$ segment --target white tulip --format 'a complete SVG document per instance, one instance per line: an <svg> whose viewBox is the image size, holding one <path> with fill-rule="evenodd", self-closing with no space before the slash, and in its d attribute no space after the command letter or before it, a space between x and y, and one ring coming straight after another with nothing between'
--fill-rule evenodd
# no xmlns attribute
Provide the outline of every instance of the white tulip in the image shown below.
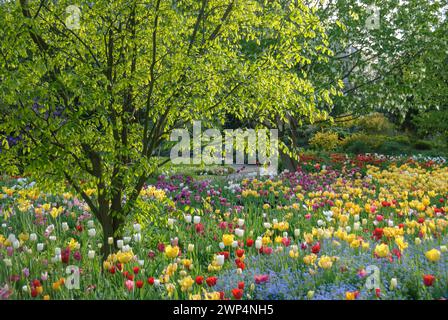
<svg viewBox="0 0 448 320"><path fill-rule="evenodd" d="M117 240L117 246L119 249L123 248L124 242L123 240Z"/></svg>
<svg viewBox="0 0 448 320"><path fill-rule="evenodd" d="M270 229L271 228L271 224L267 222L266 221L263 225L266 229Z"/></svg>
<svg viewBox="0 0 448 320"><path fill-rule="evenodd" d="M57 248L59 247L55 248L55 252L54 250L55 254L56 255L60 255L61 253L61 248Z"/></svg>
<svg viewBox="0 0 448 320"><path fill-rule="evenodd" d="M43 251L44 247L44 244L42 243L38 243L37 246L37 251Z"/></svg>
<svg viewBox="0 0 448 320"><path fill-rule="evenodd" d="M362 218L362 225L365 225L363 226L367 225L368 221L368 220L364 218L363 220Z"/></svg>
<svg viewBox="0 0 448 320"><path fill-rule="evenodd" d="M194 216L193 219L194 224L199 224L201 220L201 217L199 216Z"/></svg>
<svg viewBox="0 0 448 320"><path fill-rule="evenodd" d="M221 242L219 243L219 247L222 251L225 247L225 246L223 242Z"/></svg>
<svg viewBox="0 0 448 320"><path fill-rule="evenodd" d="M49 240L54 241L58 240L57 239L57 237L55 236L51 236L50 235Z"/></svg>
<svg viewBox="0 0 448 320"><path fill-rule="evenodd" d="M96 229L92 228L93 229L89 229L88 232L89 237L95 237L96 235Z"/></svg>
<svg viewBox="0 0 448 320"><path fill-rule="evenodd" d="M245 221L244 219L238 219L238 226L241 227L244 225Z"/></svg>
<svg viewBox="0 0 448 320"><path fill-rule="evenodd" d="M317 225L320 226L324 226L325 224L326 223L322 220L320 218L317 222Z"/></svg>
<svg viewBox="0 0 448 320"><path fill-rule="evenodd" d="M392 278L390 284L390 289L393 290L397 287L398 283L396 278Z"/></svg>
<svg viewBox="0 0 448 320"><path fill-rule="evenodd" d="M187 248L188 252L193 252L194 250L194 244L189 243Z"/></svg>
<svg viewBox="0 0 448 320"><path fill-rule="evenodd" d="M217 265L221 266L224 265L225 256L223 255L217 255L216 257L216 261Z"/></svg>
<svg viewBox="0 0 448 320"><path fill-rule="evenodd" d="M232 243L232 247L234 248L238 247L238 242L237 241L233 241Z"/></svg>
<svg viewBox="0 0 448 320"><path fill-rule="evenodd" d="M351 227L350 226L346 226L345 230L346 230L347 233L350 233L351 231Z"/></svg>
<svg viewBox="0 0 448 320"><path fill-rule="evenodd" d="M93 250L89 250L88 253L88 258L91 260L93 260L95 256L95 251Z"/></svg>
<svg viewBox="0 0 448 320"><path fill-rule="evenodd" d="M360 229L360 223L359 222L355 222L353 225L353 229L356 231L359 231Z"/></svg>
<svg viewBox="0 0 448 320"><path fill-rule="evenodd" d="M15 240L12 244L14 249L16 249L20 247L20 242L17 240Z"/></svg>
<svg viewBox="0 0 448 320"><path fill-rule="evenodd" d="M131 237L127 236L128 237L123 237L123 240L125 244L126 244L130 243L131 239Z"/></svg>
<svg viewBox="0 0 448 320"><path fill-rule="evenodd" d="M294 231L294 235L295 237L299 237L300 235L300 229L295 229Z"/></svg>
<svg viewBox="0 0 448 320"><path fill-rule="evenodd" d="M14 243L12 242L16 241L16 236L14 234L10 234L7 239L8 239L9 242Z"/></svg>
<svg viewBox="0 0 448 320"><path fill-rule="evenodd" d="M141 225L137 223L136 222L133 226L134 231L138 233L141 231Z"/></svg>
<svg viewBox="0 0 448 320"><path fill-rule="evenodd" d="M113 244L113 237L108 237L108 244L111 245Z"/></svg>
<svg viewBox="0 0 448 320"><path fill-rule="evenodd" d="M93 220L89 220L87 223L88 228L94 228L95 224L94 226L94 221Z"/></svg>
<svg viewBox="0 0 448 320"><path fill-rule="evenodd" d="M244 235L244 230L239 228L236 228L235 231L235 235L237 235L239 237L243 237Z"/></svg>
<svg viewBox="0 0 448 320"><path fill-rule="evenodd" d="M192 216L190 215L186 215L185 214L184 219L186 223L191 223L192 219Z"/></svg>
<svg viewBox="0 0 448 320"><path fill-rule="evenodd" d="M138 243L142 241L141 240L142 238L140 233L135 233L133 237L134 237L134 241Z"/></svg>
<svg viewBox="0 0 448 320"><path fill-rule="evenodd" d="M143 266L145 261L143 260L138 260L138 264L141 266Z"/></svg>
<svg viewBox="0 0 448 320"><path fill-rule="evenodd" d="M394 226L394 222L392 220L388 220L388 225L389 227L393 227Z"/></svg>
<svg viewBox="0 0 448 320"><path fill-rule="evenodd" d="M255 248L259 250L260 248L261 250L262 244L262 240L258 239L255 241Z"/></svg>
<svg viewBox="0 0 448 320"><path fill-rule="evenodd" d="M34 242L35 241L37 240L37 234L33 233L31 234L30 235L30 240Z"/></svg>
<svg viewBox="0 0 448 320"><path fill-rule="evenodd" d="M22 287L22 291L24 292L28 292L28 287L29 286L25 285Z"/></svg>
<svg viewBox="0 0 448 320"><path fill-rule="evenodd" d="M284 231L286 232L283 232L283 238L287 238L288 236L288 232Z"/></svg>
<svg viewBox="0 0 448 320"><path fill-rule="evenodd" d="M278 223L278 219L274 219L272 220L273 224L277 224Z"/></svg>
<svg viewBox="0 0 448 320"><path fill-rule="evenodd" d="M68 226L67 222L63 222L62 225L62 230L65 231L69 230L69 226Z"/></svg>
<svg viewBox="0 0 448 320"><path fill-rule="evenodd" d="M354 216L354 221L357 222L358 222L360 218L358 214L357 214L355 215Z"/></svg>

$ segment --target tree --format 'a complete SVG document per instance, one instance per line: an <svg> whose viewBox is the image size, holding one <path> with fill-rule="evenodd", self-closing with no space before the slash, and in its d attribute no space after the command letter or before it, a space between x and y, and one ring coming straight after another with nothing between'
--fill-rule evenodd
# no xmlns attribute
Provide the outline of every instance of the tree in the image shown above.
<svg viewBox="0 0 448 320"><path fill-rule="evenodd" d="M330 54L324 28L312 10L299 1L186 0L182 1L153 0L139 1L131 0L82 2L79 7L81 15L77 26L76 10L65 10L71 3L67 1L33 1L21 0L17 3L5 3L0 6L0 100L8 109L1 117L0 132L4 136L21 134L20 143L0 153L0 162L3 170L14 165L16 159L24 160L26 170L48 186L65 181L80 194L102 225L104 240L104 255L109 254L108 237L118 237L147 179L155 169L163 164L155 155L155 149L167 140L172 129L183 127L195 119L207 121L223 120L226 113L241 119L256 114L259 119L283 118L286 112L303 117L312 117L319 113L313 101L324 99L329 103L331 94L326 90L315 91L313 84L306 76L296 72L298 66L305 66L310 58L325 62ZM92 187L97 191L91 195L84 191Z"/></svg>
<svg viewBox="0 0 448 320"><path fill-rule="evenodd" d="M399 121L403 119L409 111L415 108L423 109L435 106L442 106L446 100L447 85L445 68L446 54L448 47L446 12L448 6L446 1L394 0L343 0L330 0L322 1L308 0L307 5L313 8L326 29L330 48L334 53L325 64L315 59L303 69L314 84L318 84L316 89L327 88L334 90L341 88L343 94L335 96L331 105L322 101L317 107L331 115L323 121L344 121L350 116L358 116L374 111L379 111L395 114ZM307 118L299 118L290 116L285 124L285 136L289 137L290 150L299 147L297 138L301 125L309 123Z"/></svg>

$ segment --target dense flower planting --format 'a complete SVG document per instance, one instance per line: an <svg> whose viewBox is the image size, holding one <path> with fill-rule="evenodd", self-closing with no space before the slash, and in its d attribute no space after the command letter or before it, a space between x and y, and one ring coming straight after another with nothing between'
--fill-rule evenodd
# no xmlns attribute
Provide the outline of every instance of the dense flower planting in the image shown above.
<svg viewBox="0 0 448 320"><path fill-rule="evenodd" d="M65 189L57 194L44 192L29 179L11 178L1 181L0 205L0 299L297 299L448 299L448 219L448 168L443 160L388 158L371 155L352 157L334 155L325 161L314 157L303 157L297 172L285 172L273 179L250 178L239 181L197 180L187 176L159 176L157 182L144 188L137 207L121 237L108 239L109 244L115 243L118 249L104 260L100 250L103 243L101 228L85 203ZM79 269L79 290L71 283L75 266Z"/></svg>

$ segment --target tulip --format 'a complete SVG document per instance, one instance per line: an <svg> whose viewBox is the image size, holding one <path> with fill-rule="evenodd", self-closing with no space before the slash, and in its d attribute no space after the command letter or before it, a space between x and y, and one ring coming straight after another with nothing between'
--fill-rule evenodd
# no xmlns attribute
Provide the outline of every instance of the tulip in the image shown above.
<svg viewBox="0 0 448 320"><path fill-rule="evenodd" d="M194 216L193 219L193 223L196 224L200 223L201 219L201 217L199 216Z"/></svg>
<svg viewBox="0 0 448 320"><path fill-rule="evenodd" d="M56 241L57 237L55 236L49 236L49 240L54 241Z"/></svg>
<svg viewBox="0 0 448 320"><path fill-rule="evenodd" d="M126 280L125 285L128 290L128 291L132 291L134 288L134 281L128 280Z"/></svg>
<svg viewBox="0 0 448 320"><path fill-rule="evenodd" d="M239 228L235 229L235 235L236 235L241 238L244 236L244 230Z"/></svg>
<svg viewBox="0 0 448 320"><path fill-rule="evenodd" d="M243 226L245 222L245 220L243 219L238 219L238 225L239 227L243 227Z"/></svg>
<svg viewBox="0 0 448 320"><path fill-rule="evenodd" d="M133 235L134 241L138 243L140 243L142 238L140 233L137 233Z"/></svg>
<svg viewBox="0 0 448 320"><path fill-rule="evenodd" d="M113 244L113 237L108 237L108 244L111 245Z"/></svg>
<svg viewBox="0 0 448 320"><path fill-rule="evenodd" d="M69 230L69 226L68 226L67 222L63 222L62 225L62 230L65 231Z"/></svg>
<svg viewBox="0 0 448 320"><path fill-rule="evenodd" d="M38 243L37 246L37 251L43 251L44 247L44 244L42 243Z"/></svg>
<svg viewBox="0 0 448 320"><path fill-rule="evenodd" d="M37 234L33 233L31 234L30 235L30 240L34 242L35 241L37 240Z"/></svg>
<svg viewBox="0 0 448 320"><path fill-rule="evenodd" d="M124 244L124 241L122 240L117 240L117 246L120 250L123 246Z"/></svg>
<svg viewBox="0 0 448 320"><path fill-rule="evenodd" d="M216 262L218 266L222 266L224 264L225 256L223 255L217 255L216 258Z"/></svg>
<svg viewBox="0 0 448 320"><path fill-rule="evenodd" d="M95 251L93 250L89 250L88 253L88 258L91 260L93 260L95 256Z"/></svg>
<svg viewBox="0 0 448 320"><path fill-rule="evenodd" d="M397 286L398 283L396 278L392 278L390 284L390 290L394 290Z"/></svg>
<svg viewBox="0 0 448 320"><path fill-rule="evenodd" d="M141 225L137 223L136 222L133 226L134 231L138 233L141 231Z"/></svg>
<svg viewBox="0 0 448 320"><path fill-rule="evenodd" d="M255 248L258 250L262 248L262 241L261 239L257 239L255 242Z"/></svg>
<svg viewBox="0 0 448 320"><path fill-rule="evenodd" d="M88 228L94 228L95 224L94 226L94 221L93 220L89 220L87 223Z"/></svg>
<svg viewBox="0 0 448 320"><path fill-rule="evenodd" d="M300 229L295 229L294 231L294 235L295 237L299 237L300 235Z"/></svg>
<svg viewBox="0 0 448 320"><path fill-rule="evenodd" d="M88 236L93 238L94 237L96 236L96 229L92 228L93 229L89 229L88 232Z"/></svg>
<svg viewBox="0 0 448 320"><path fill-rule="evenodd" d="M315 292L310 290L309 292L308 290L307 297L307 298L311 300L314 296L314 294Z"/></svg>
<svg viewBox="0 0 448 320"><path fill-rule="evenodd" d="M184 219L186 223L191 223L192 219L191 215L186 215L185 214Z"/></svg>
<svg viewBox="0 0 448 320"><path fill-rule="evenodd" d="M123 237L124 244L127 244L131 242L131 237L127 236L128 237Z"/></svg>
<svg viewBox="0 0 448 320"><path fill-rule="evenodd" d="M173 227L174 223L174 219L170 218L169 218L167 223L169 227Z"/></svg>
<svg viewBox="0 0 448 320"><path fill-rule="evenodd" d="M56 255L60 255L61 253L61 248L57 248L59 247L55 248L55 252L54 250L55 254Z"/></svg>
<svg viewBox="0 0 448 320"><path fill-rule="evenodd" d="M194 244L190 244L192 243L188 244L187 248L188 252L193 252L194 250Z"/></svg>

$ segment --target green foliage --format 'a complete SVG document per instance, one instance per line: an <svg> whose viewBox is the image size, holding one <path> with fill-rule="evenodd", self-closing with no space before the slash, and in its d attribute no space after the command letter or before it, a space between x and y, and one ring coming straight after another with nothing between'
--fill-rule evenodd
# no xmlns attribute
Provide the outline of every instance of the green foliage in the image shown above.
<svg viewBox="0 0 448 320"><path fill-rule="evenodd" d="M162 164L154 154L175 128L183 128L194 119L223 123L226 115L231 114L237 119L247 119L256 114L260 124L285 118L285 114L310 119L325 116L325 112L317 108L316 101L331 104L331 98L339 93L335 88L318 88L305 72L296 72L314 61L326 62L331 53L325 28L314 11L301 2L248 0L244 1L206 0L165 1L105 0L79 4L82 13L79 28L68 28L66 9L72 1L44 2L26 1L4 3L0 7L0 104L5 111L1 114L0 131L2 136L22 134L20 143L0 154L0 171L16 165L11 159L24 159L25 172L31 173L48 187L65 179L81 195L101 222L106 235L117 231L132 208L145 181ZM87 188L94 188L98 191L91 196L83 191Z"/></svg>
<svg viewBox="0 0 448 320"><path fill-rule="evenodd" d="M422 137L442 135L448 143L448 110L432 110L434 111L423 112L414 117L412 121L417 128L417 133Z"/></svg>
<svg viewBox="0 0 448 320"><path fill-rule="evenodd" d="M362 117L355 122L355 125L360 129L358 130L364 131L368 133L373 133L392 134L394 130L394 126L389 120L386 116L380 113L373 113Z"/></svg>
<svg viewBox="0 0 448 320"><path fill-rule="evenodd" d="M309 140L309 144L314 148L318 150L330 151L334 150L339 146L340 142L338 134L335 132L328 131L324 132L318 132Z"/></svg>

